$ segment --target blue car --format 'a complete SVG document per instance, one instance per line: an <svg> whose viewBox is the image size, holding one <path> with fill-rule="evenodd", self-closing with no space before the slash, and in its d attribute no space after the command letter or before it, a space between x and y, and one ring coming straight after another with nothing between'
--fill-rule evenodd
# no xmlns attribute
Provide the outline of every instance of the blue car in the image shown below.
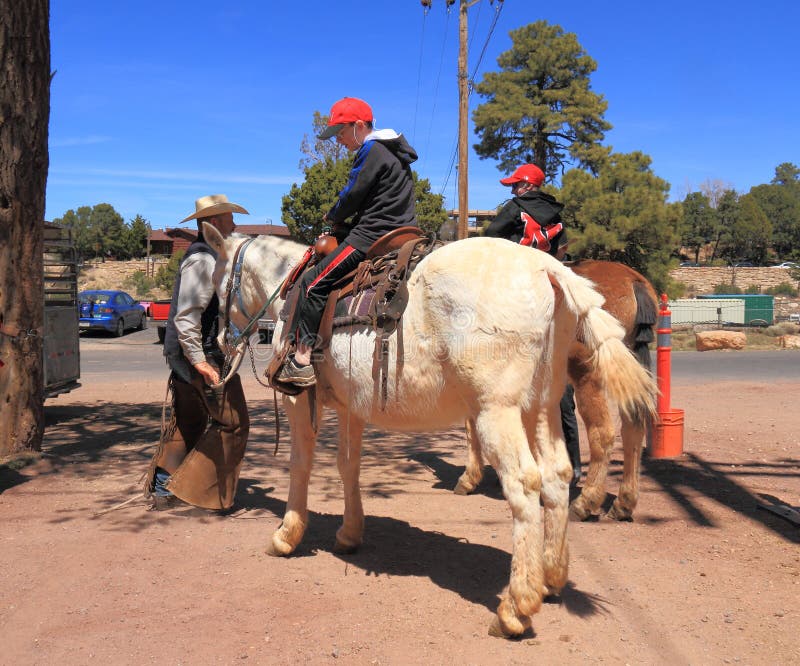
<svg viewBox="0 0 800 666"><path fill-rule="evenodd" d="M102 290L81 291L78 296L80 305L79 324L80 330L105 330L119 337L123 335L125 330L133 328L140 330L147 328L147 320L145 308L136 301L128 294L122 291Z"/></svg>

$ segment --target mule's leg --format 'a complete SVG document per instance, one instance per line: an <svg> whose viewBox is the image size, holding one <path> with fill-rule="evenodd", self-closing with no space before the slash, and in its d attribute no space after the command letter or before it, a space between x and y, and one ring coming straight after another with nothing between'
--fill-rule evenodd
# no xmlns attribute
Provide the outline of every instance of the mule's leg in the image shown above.
<svg viewBox="0 0 800 666"><path fill-rule="evenodd" d="M528 414L526 420L526 428L528 432L531 449L538 464L542 479L541 497L543 509L543 521L544 541L542 561L544 580L544 594L558 594L567 582L568 572L568 546L566 537L569 507L569 488L572 477L572 467L563 436L559 403L555 403L549 411L541 410L538 415Z"/></svg>
<svg viewBox="0 0 800 666"><path fill-rule="evenodd" d="M642 446L645 433L644 426L631 422L627 417L622 416L622 424L621 433L622 437L624 462L623 467L623 477L617 497L607 515L610 519L619 520L632 520L633 512L638 502L640 469Z"/></svg>
<svg viewBox="0 0 800 666"><path fill-rule="evenodd" d="M348 416L345 412L339 412L339 443L337 457L337 465L343 484L345 505L342 526L337 530L334 550L339 553L352 552L362 544L364 526L364 516L359 483L363 429L364 423L352 415Z"/></svg>
<svg viewBox="0 0 800 666"><path fill-rule="evenodd" d="M487 460L496 470L513 516L513 541L510 583L499 604L496 617L489 630L492 635L513 636L522 634L530 624L530 617L540 609L543 593L543 582L541 556L542 546L542 527L539 493L541 486L540 473L529 447L519 407L492 406L482 410L477 417L475 431Z"/></svg>
<svg viewBox="0 0 800 666"><path fill-rule="evenodd" d="M465 426L466 436L468 447L468 453L466 466L465 470L460 477L454 489L454 493L458 495L466 495L472 493L481 481L483 474L483 463L480 442L475 433L475 424L474 419L466 419Z"/></svg>
<svg viewBox="0 0 800 666"><path fill-rule="evenodd" d="M267 553L274 556L283 556L291 554L302 539L308 520L308 489L316 439L312 424L308 392L305 391L298 396L284 400L284 406L289 424L291 436L290 473L290 484L286 510L282 523L272 536L271 541L267 548Z"/></svg>
<svg viewBox="0 0 800 666"><path fill-rule="evenodd" d="M585 424L589 443L590 455L589 467L584 482L581 494L570 505L570 515L574 518L582 520L599 511L606 494L605 486L608 469L610 454L613 447L615 433L604 390L598 378L586 375L575 385L578 410Z"/></svg>

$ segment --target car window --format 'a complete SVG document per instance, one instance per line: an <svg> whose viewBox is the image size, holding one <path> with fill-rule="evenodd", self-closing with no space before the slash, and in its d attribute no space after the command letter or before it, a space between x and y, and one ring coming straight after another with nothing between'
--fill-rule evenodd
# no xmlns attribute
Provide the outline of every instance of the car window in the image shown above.
<svg viewBox="0 0 800 666"><path fill-rule="evenodd" d="M120 304L125 305L131 305L133 302L132 298L126 293L120 293L118 296Z"/></svg>
<svg viewBox="0 0 800 666"><path fill-rule="evenodd" d="M80 302L83 303L87 303L92 302L96 304L107 304L109 299L108 295L104 294L92 293L84 293L79 296Z"/></svg>

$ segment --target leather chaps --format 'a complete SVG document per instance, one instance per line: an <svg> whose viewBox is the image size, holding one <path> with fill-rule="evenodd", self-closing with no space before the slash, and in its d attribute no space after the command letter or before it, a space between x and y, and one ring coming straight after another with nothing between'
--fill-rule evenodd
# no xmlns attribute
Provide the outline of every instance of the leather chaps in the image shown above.
<svg viewBox="0 0 800 666"><path fill-rule="evenodd" d="M164 429L158 448L151 464L147 488L151 488L156 467L162 468L171 475L166 488L181 500L202 508L218 510L231 508L233 503L249 431L249 417L240 378L236 374L221 389L210 389L195 372L191 382L185 382L173 372L169 380L173 398L171 419Z"/></svg>

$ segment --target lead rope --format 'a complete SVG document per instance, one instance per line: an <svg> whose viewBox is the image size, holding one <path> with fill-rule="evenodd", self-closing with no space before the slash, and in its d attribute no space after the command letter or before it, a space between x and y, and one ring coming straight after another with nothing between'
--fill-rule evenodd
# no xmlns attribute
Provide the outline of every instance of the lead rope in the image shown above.
<svg viewBox="0 0 800 666"><path fill-rule="evenodd" d="M275 446L273 456L276 456L278 452L281 433L277 397L277 391L267 383L261 380L257 372L252 345L248 345L248 349L250 358L252 371L258 383L266 388L272 388L273 392L273 401L275 424Z"/></svg>

